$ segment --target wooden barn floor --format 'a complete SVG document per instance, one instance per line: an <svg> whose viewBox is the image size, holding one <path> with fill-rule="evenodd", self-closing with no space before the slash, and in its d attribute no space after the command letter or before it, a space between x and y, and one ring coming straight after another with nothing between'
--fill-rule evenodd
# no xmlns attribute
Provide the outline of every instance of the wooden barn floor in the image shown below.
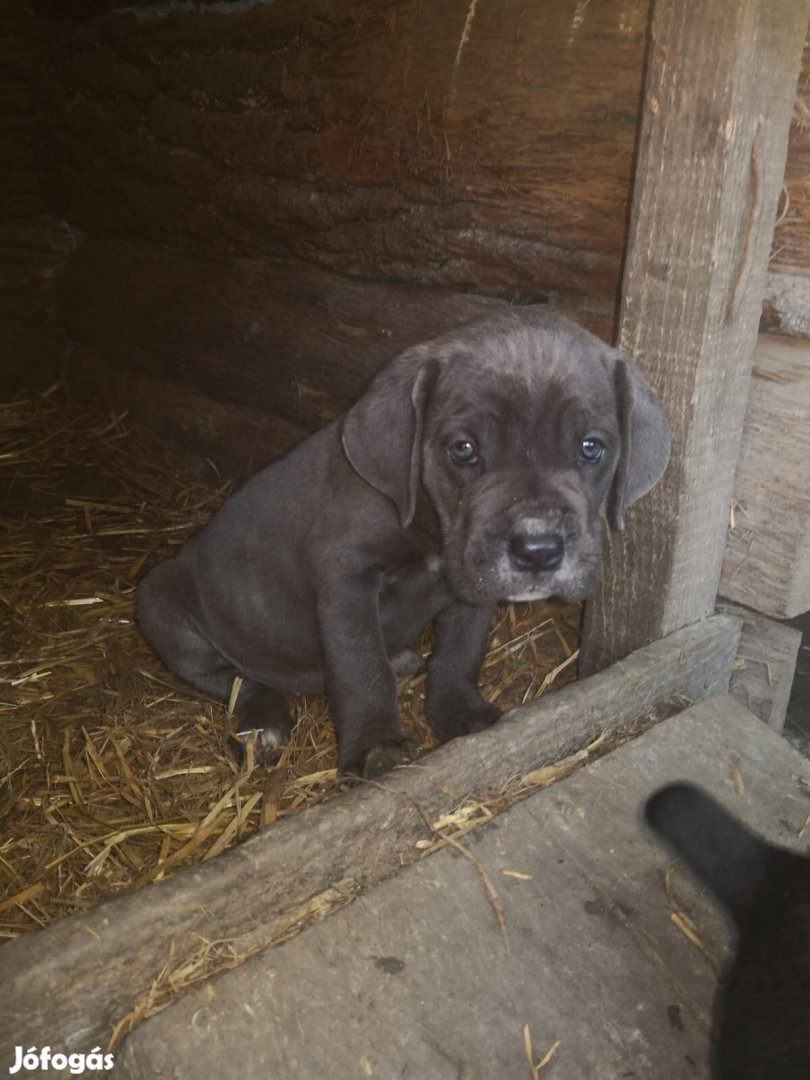
<svg viewBox="0 0 810 1080"><path fill-rule="evenodd" d="M728 696L700 702L546 790L541 790L466 838L472 861L450 848L408 868L291 941L200 987L132 1032L119 1051L115 1076L141 1080L177 1077L305 1080L312 1077L435 1080L615 1080L699 1080L707 1075L709 1016L718 968L727 952L729 936L716 908L654 842L638 818L643 800L661 784L684 778L700 784L771 840L798 848L810 826L810 763Z"/></svg>

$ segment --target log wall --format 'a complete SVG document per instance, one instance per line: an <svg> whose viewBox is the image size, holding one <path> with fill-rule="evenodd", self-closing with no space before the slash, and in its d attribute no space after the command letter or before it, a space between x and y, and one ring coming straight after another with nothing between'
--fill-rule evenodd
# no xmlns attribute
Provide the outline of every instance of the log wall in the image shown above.
<svg viewBox="0 0 810 1080"><path fill-rule="evenodd" d="M476 7L463 0L427 5L406 0L384 5L352 1L302 4L236 3L228 14L199 12L191 5L160 5L110 13L69 28L51 71L52 94L61 105L61 121L53 136L56 152L55 191L76 221L89 230L225 255L277 255L296 258L355 277L488 290L571 289L613 301L616 290L640 85L646 10L633 0L610 0L588 8L574 0L531 6L514 0Z"/></svg>
<svg viewBox="0 0 810 1080"><path fill-rule="evenodd" d="M810 483L807 462L810 445L810 345L806 342L762 334L757 345L741 451L737 464L733 507L727 539L720 592L724 597L776 618L791 618L810 610Z"/></svg>
<svg viewBox="0 0 810 1080"><path fill-rule="evenodd" d="M220 406L268 409L284 421L289 436L316 428L353 398L375 369L404 346L466 320L493 303L550 301L575 310L595 331L610 336L620 267L645 37L646 4L619 0L587 6L575 0L528 6L516 0L485 6L456 0L430 5L404 0L384 5L347 0L210 5L139 5L118 11L100 2L79 12L75 2L51 7L63 18L51 23L53 50L45 90L56 120L42 135L52 149L51 198L66 216L92 238L62 279L61 312L78 352L72 378L78 392L99 391L128 394L161 378ZM135 415L154 427L148 392ZM223 444L215 431L207 451L221 458ZM265 457L284 448L285 440L269 439Z"/></svg>
<svg viewBox="0 0 810 1080"><path fill-rule="evenodd" d="M12 392L26 383L44 388L56 378L66 340L54 318L54 284L69 253L77 247L80 237L65 220L60 220L47 205L42 184L43 172L34 150L31 134L37 121L42 120L42 107L35 84L47 53L39 33L39 24L26 4L7 2L2 4L0 22L0 232L0 393Z"/></svg>
<svg viewBox="0 0 810 1080"><path fill-rule="evenodd" d="M571 310L605 338L613 333L639 109L648 9L647 0L555 0L549 3L395 0L382 6L365 0L256 0L117 4L112 0L39 0L50 55L38 90L46 108L38 128L51 204L72 229L90 235L88 250L69 263L63 282L59 313L78 352L72 378L78 393L130 393L135 382L146 388L144 408L133 408L148 429L156 413L147 389L160 379L216 408L259 409L280 419L289 438L332 416L399 347L463 321L484 304L551 301ZM808 111L801 93L797 101L782 219L775 239L767 320L784 332L805 334L802 255L810 228ZM210 440L191 440L202 452L235 456L212 425ZM266 443L270 457L290 439ZM810 75L806 56L801 89Z"/></svg>
<svg viewBox="0 0 810 1080"><path fill-rule="evenodd" d="M805 42L790 134L780 215L775 230L761 326L763 330L801 338L810 338L810 38Z"/></svg>

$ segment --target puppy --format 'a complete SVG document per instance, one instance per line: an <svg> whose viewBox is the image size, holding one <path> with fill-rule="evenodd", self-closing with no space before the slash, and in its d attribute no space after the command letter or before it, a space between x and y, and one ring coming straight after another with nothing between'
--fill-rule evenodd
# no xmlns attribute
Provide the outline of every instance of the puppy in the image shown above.
<svg viewBox="0 0 810 1080"><path fill-rule="evenodd" d="M351 410L251 479L174 558L153 568L139 588L139 619L145 636L168 667L205 693L227 701L235 675L244 679L236 707L240 728L261 730L260 744L269 749L285 743L292 729L286 694L327 691L337 729L340 771L372 776L411 759L415 748L404 738L397 709L396 674L414 670L416 658L411 646L424 626L434 620L435 644L428 666L426 709L431 725L442 741L485 728L497 720L500 711L481 699L476 685L497 600L580 599L591 593L599 577L603 509L612 528L622 529L625 509L657 483L669 459L670 435L662 413L632 362L570 321L548 309L509 309L407 350L380 372Z"/></svg>
<svg viewBox="0 0 810 1080"><path fill-rule="evenodd" d="M746 829L705 793L684 783L663 788L647 802L645 814L648 823L687 864L699 880L708 887L732 918L737 932L736 955L722 979L715 999L712 1074L718 1080L806 1080L810 1075L810 859L769 845Z"/></svg>

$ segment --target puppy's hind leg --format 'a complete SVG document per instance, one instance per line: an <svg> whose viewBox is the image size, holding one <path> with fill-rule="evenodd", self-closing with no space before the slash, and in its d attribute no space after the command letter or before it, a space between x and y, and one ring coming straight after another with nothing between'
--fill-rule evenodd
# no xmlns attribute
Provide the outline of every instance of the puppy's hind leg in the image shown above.
<svg viewBox="0 0 810 1080"><path fill-rule="evenodd" d="M138 592L138 619L144 635L166 666L198 689L226 704L230 698L235 677L240 674L237 668L216 649L200 632L188 612L187 599L191 589L184 566L177 559L158 564L141 582ZM263 758L287 743L293 727L286 699L279 691L244 678L236 704L237 733L258 730L257 748Z"/></svg>
<svg viewBox="0 0 810 1080"><path fill-rule="evenodd" d="M269 758L288 743L292 731L293 723L286 696L273 688L245 679L240 688L235 707L236 721L236 738L243 743L249 738L252 732L257 732L256 746L259 756L263 759Z"/></svg>

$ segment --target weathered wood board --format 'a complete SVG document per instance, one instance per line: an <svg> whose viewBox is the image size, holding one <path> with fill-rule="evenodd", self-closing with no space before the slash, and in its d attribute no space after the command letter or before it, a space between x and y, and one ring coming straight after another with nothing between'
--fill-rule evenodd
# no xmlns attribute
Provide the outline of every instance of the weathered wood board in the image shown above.
<svg viewBox="0 0 810 1080"><path fill-rule="evenodd" d="M671 861L639 821L642 802L660 785L685 778L702 785L754 828L787 847L808 849L797 838L810 811L810 764L735 702L721 697L697 705L558 784L531 797L462 841L488 873L501 900L510 949L500 932L477 869L450 849L412 867L296 939L203 986L131 1034L118 1058L116 1074L129 1080L237 1075L247 1080L307 1080L327 1070L334 1077L524 1080L531 1075L522 1030L528 1024L535 1064L559 1042L547 1073L558 1080L688 1080L708 1077L707 1060L710 1005L717 980L711 964L725 955L729 935L708 895L678 868L668 896L663 873ZM670 919L674 904L692 918L710 956L704 955ZM743 794L734 789L734 767L744 782Z"/></svg>
<svg viewBox="0 0 810 1080"><path fill-rule="evenodd" d="M810 37L806 37L803 51L790 131L783 192L780 202L780 210L774 235L773 248L770 260L770 269L776 273L802 273L810 276Z"/></svg>
<svg viewBox="0 0 810 1080"><path fill-rule="evenodd" d="M810 379L810 343L764 335L760 337L755 353L751 388L735 482L733 523L728 532L720 589L722 595L734 601L777 618L791 618L810 609Z"/></svg>
<svg viewBox="0 0 810 1080"><path fill-rule="evenodd" d="M627 532L609 544L602 589L586 607L582 653L583 671L593 671L647 642L703 617L714 609L725 549L728 519L778 199L782 186L788 132L810 5L802 0L657 0L653 12L638 160L622 293L619 344L639 362L661 401L673 430L673 455L663 481L629 513Z"/></svg>
<svg viewBox="0 0 810 1080"><path fill-rule="evenodd" d="M226 479L242 480L276 460L310 434L310 429L287 421L263 404L260 394L253 405L230 403L177 383L130 367L110 364L109 358L83 347L75 349L64 371L65 384L71 398L120 415L126 413L128 422L135 426L141 439L152 444L157 452L185 474L206 485Z"/></svg>
<svg viewBox="0 0 810 1080"><path fill-rule="evenodd" d="M731 678L730 694L777 733L783 732L802 636L800 631L752 610L720 600L718 607L719 612L741 618L742 626L738 652Z"/></svg>
<svg viewBox="0 0 810 1080"><path fill-rule="evenodd" d="M382 788L368 786L279 822L228 853L147 888L6 944L0 951L0 1057L14 1044L40 1045L43 1031L58 1032L61 1045L76 1052L107 1040L114 1025L178 967L207 955L212 942L227 955L247 957L292 930L330 900L335 902L362 892L420 856L415 842L425 836L425 813L431 822L457 808L460 799L486 796L543 764L557 761L594 740L601 733L623 730L651 712L661 714L688 701L725 692L737 647L739 621L718 615L652 645L590 680L581 680L539 702L514 711L486 732L450 743L413 765L386 777Z"/></svg>
<svg viewBox="0 0 810 1080"><path fill-rule="evenodd" d="M502 305L486 297L349 280L300 263L250 259L213 260L132 243L123 250L102 242L88 242L72 262L60 283L62 309L73 337L108 363L112 371L133 371L154 378L168 378L184 388L222 403L266 409L284 420L308 430L325 425L357 397L376 370L403 349Z"/></svg>
<svg viewBox="0 0 810 1080"><path fill-rule="evenodd" d="M54 382L67 340L52 318L55 280L77 242L67 223L52 212L43 194L43 172L32 145L32 131L41 114L36 85L48 53L39 37L39 24L31 4L4 4L0 26L0 234L0 396L8 398L24 385L44 389Z"/></svg>
<svg viewBox="0 0 810 1080"><path fill-rule="evenodd" d="M129 409L143 434L185 453L188 461L213 457L224 475L245 474L334 418L358 397L374 373L403 349L504 306L504 300L429 287L353 281L299 262L249 258L214 259L132 243L124 246L89 240L68 266L59 283L62 316L73 340L79 343L67 371L75 396ZM609 339L613 322L612 307L582 299L577 309L562 308L588 328Z"/></svg>
<svg viewBox="0 0 810 1080"><path fill-rule="evenodd" d="M768 273L763 304L763 311L760 326L761 330L776 334L805 339L810 338L810 270L807 274L776 272Z"/></svg>
<svg viewBox="0 0 810 1080"><path fill-rule="evenodd" d="M63 0L50 6L60 21L51 27L52 61L47 76L54 117L45 127L53 192L71 221L98 235L134 236L226 253L293 255L345 274L444 286L572 289L613 300L618 284L641 88L648 2L605 0L594 6L571 0L527 7L516 0L504 0L495 7L461 0L426 6L402 0L377 8L359 0L233 5L232 10L154 3L133 5ZM797 100L786 180L789 204L780 223L773 255L773 269L808 268L810 227L809 140L805 83L810 76L809 51Z"/></svg>
<svg viewBox="0 0 810 1080"><path fill-rule="evenodd" d="M353 277L479 289L570 289L612 300L618 283L647 17L646 2L607 0L589 5L573 0L528 6L520 0L478 5L461 0L426 5L403 0L377 6L364 0L233 4L231 10L156 3L60 23L50 80L54 122L48 131L54 195L71 219L91 232L215 252L299 258ZM59 15L85 8L81 0L64 0Z"/></svg>
<svg viewBox="0 0 810 1080"><path fill-rule="evenodd" d="M64 0L39 7L56 18L43 26L52 51L38 94L46 105L39 128L41 158L52 199L72 231L87 230L93 243L67 270L58 313L71 339L113 370L110 378L82 379L87 363L72 375L76 394L115 399L129 373L145 398L137 411L144 434L163 439L194 466L210 456L223 472L244 476L252 457L256 403L282 421L310 430L339 409L349 390L379 367L392 309L420 304L426 328L397 338L408 343L429 336L445 311L444 329L468 318L474 300L550 299L575 312L602 337L612 338L630 192L647 22L647 0L559 0L529 7L517 0L487 6L462 0L427 6L403 0L376 7L362 0L201 5ZM797 104L783 214L775 242L772 267L794 280L810 210L805 177L810 135ZM195 430L180 408L161 423L162 398L176 400L178 387L210 405L212 419ZM776 285L766 317L804 334L802 307ZM234 407L236 436L230 440L217 406ZM280 426L266 445L269 458L287 446Z"/></svg>

